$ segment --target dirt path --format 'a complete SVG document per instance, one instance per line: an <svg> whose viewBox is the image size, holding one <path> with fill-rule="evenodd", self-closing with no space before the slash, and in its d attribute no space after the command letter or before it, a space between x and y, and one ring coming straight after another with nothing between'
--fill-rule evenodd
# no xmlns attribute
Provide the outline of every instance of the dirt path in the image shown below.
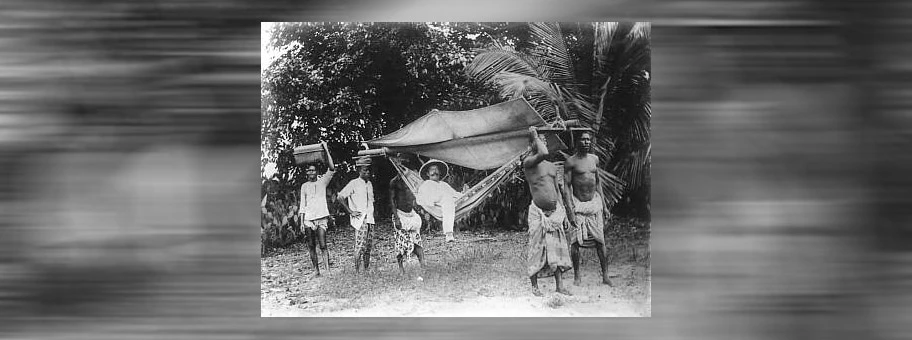
<svg viewBox="0 0 912 340"><path fill-rule="evenodd" d="M482 297L466 299L461 302L435 302L403 301L398 305L372 307L322 313L266 302L262 304L262 316L267 317L387 317L391 316L418 317L567 317L631 317L648 316L631 304L615 301L579 302L588 298L547 296L543 298L533 297ZM551 301L564 304L559 306L549 307Z"/></svg>
<svg viewBox="0 0 912 340"><path fill-rule="evenodd" d="M426 237L427 266L422 272L415 260L406 264L407 276L400 275L385 232L380 231L375 247L375 255L370 272L356 274L351 266L349 235L336 231L330 233L332 271L318 278L314 275L307 250L299 244L262 259L261 315L265 317L416 316L445 317L472 317L487 316L532 317L540 316L603 317L617 316L626 317L651 315L648 272L645 267L630 261L617 261L610 267L615 287L600 284L598 262L593 251L583 252L583 283L579 286L572 285L572 271L564 274L565 282L573 297L554 293L554 282L552 278L539 279L545 297L535 297L523 272L522 259L526 244L525 233L507 232L492 234L463 234L459 242L446 244L441 236Z"/></svg>

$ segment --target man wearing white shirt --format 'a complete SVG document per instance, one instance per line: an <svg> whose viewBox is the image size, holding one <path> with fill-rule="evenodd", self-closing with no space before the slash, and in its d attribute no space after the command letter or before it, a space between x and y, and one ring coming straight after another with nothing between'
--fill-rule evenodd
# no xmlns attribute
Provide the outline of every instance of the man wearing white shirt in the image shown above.
<svg viewBox="0 0 912 340"><path fill-rule="evenodd" d="M302 184L300 194L300 205L298 210L302 229L305 234L313 265L316 270L317 276L321 276L316 248L318 245L323 255L326 270L329 271L329 255L325 240L325 235L328 225L328 219L329 213L326 200L326 187L335 173L335 167L331 156L327 152L328 168L324 175L317 177L317 164L309 164L306 169L307 181Z"/></svg>
<svg viewBox="0 0 912 340"><path fill-rule="evenodd" d="M446 237L446 242L451 242L455 240L454 236L455 202L460 194L447 183L442 181L448 174L448 166L444 162L432 159L425 163L419 171L421 177L425 180L418 189L417 201L425 210L436 218L442 221L442 227Z"/></svg>
<svg viewBox="0 0 912 340"><path fill-rule="evenodd" d="M351 226L355 229L355 268L357 273L360 269L361 259L363 258L365 271L368 269L370 262L370 255L372 248L372 231L374 223L374 195L371 181L370 162L370 158L361 158L356 163L359 173L359 177L353 179L337 194L337 198L342 204L345 210L349 213Z"/></svg>

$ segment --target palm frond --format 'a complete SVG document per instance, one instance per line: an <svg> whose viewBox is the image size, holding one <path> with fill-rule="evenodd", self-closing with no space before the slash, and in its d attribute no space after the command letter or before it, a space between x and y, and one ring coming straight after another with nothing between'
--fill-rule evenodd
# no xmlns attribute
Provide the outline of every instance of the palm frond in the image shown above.
<svg viewBox="0 0 912 340"><path fill-rule="evenodd" d="M581 119L585 126L592 128L595 131L597 131L597 125L590 124L597 115L597 108L593 101L586 97L577 93L577 94L570 96L569 101L570 105L576 113L569 118L572 119Z"/></svg>
<svg viewBox="0 0 912 340"><path fill-rule="evenodd" d="M560 107L558 103L544 95L539 93L527 93L524 97L537 111L548 124L552 123L560 119Z"/></svg>
<svg viewBox="0 0 912 340"><path fill-rule="evenodd" d="M572 61L558 23L546 23L537 22L529 24L532 36L535 38L535 44L536 48L531 51L532 56L541 61L545 71L544 77L556 83L567 84L571 84L575 82Z"/></svg>
<svg viewBox="0 0 912 340"><path fill-rule="evenodd" d="M584 118L588 120L589 126L593 127L594 131L597 133L600 129L602 125L602 119L605 115L607 101L609 98L609 85L612 79L610 76L601 87L599 93L599 101L596 108L591 116L585 116Z"/></svg>
<svg viewBox="0 0 912 340"><path fill-rule="evenodd" d="M623 180L611 173L599 167L598 172L599 179L602 187L603 201L605 207L611 207L620 199L625 191L626 186Z"/></svg>
<svg viewBox="0 0 912 340"><path fill-rule="evenodd" d="M596 123L599 128L598 132L604 132L629 144L640 145L647 143L650 137L651 106L650 101L650 80L648 74L644 69L634 74L625 74L618 78L610 78L603 86L597 114L602 119Z"/></svg>
<svg viewBox="0 0 912 340"><path fill-rule="evenodd" d="M641 112L632 112L633 119L633 123L631 126L631 139L636 143L647 143L650 139L650 134L651 106L648 102L639 108L641 108Z"/></svg>
<svg viewBox="0 0 912 340"><path fill-rule="evenodd" d="M493 47L479 52L470 64L466 66L466 72L468 76L482 82L490 82L499 72L508 72L520 74L532 77L536 77L540 76L540 72L537 68L536 63L528 57L509 48L497 47Z"/></svg>
<svg viewBox="0 0 912 340"><path fill-rule="evenodd" d="M512 99L521 97L526 98L529 102L542 116L546 121L551 122L560 117L561 106L564 105L560 95L555 88L553 84L535 77L517 73L503 71L494 76L492 80L501 90L501 96L505 98Z"/></svg>
<svg viewBox="0 0 912 340"><path fill-rule="evenodd" d="M594 43L593 56L596 66L596 70L604 69L605 63L607 63L607 56L613 40L614 35L618 28L618 22L598 22L593 24L594 26Z"/></svg>
<svg viewBox="0 0 912 340"><path fill-rule="evenodd" d="M607 78L617 74L620 67L625 61L624 55L624 51L627 47L625 38L628 36L634 24L627 22L621 23L607 23L601 28L594 33L599 36L597 39L599 46L593 50L595 58L594 62L595 84L601 84Z"/></svg>
<svg viewBox="0 0 912 340"><path fill-rule="evenodd" d="M619 71L616 73L635 73L641 70L651 70L651 49L647 43L641 43L638 45L633 45L625 49L625 53L623 56L625 63L616 69Z"/></svg>
<svg viewBox="0 0 912 340"><path fill-rule="evenodd" d="M650 57L649 41L650 27L649 23L595 23L595 44L594 55L596 67L595 85L599 88L595 91L597 103L593 114L582 117L597 131L604 127L603 120L608 119L616 120L616 116L627 114L618 110L624 110L629 111L632 97L624 96L636 92L626 90L622 87L630 86L631 74L637 74L644 69L648 69ZM640 137L645 136L642 129L635 129ZM638 101L633 107L642 106ZM614 125L620 124L618 120Z"/></svg>
<svg viewBox="0 0 912 340"><path fill-rule="evenodd" d="M613 172L619 175L625 181L629 184L628 189L635 189L645 184L651 161L651 145L648 144L628 154L625 158L618 161L614 167Z"/></svg>
<svg viewBox="0 0 912 340"><path fill-rule="evenodd" d="M610 77L616 77L627 72L649 67L651 24L644 22L637 23L624 23L612 25L610 33L607 27L596 31L596 44L604 44L594 50L596 67L595 71L599 84L604 79Z"/></svg>
<svg viewBox="0 0 912 340"><path fill-rule="evenodd" d="M649 40L651 33L651 24L648 22L636 22L628 34L627 39L630 40Z"/></svg>
<svg viewBox="0 0 912 340"><path fill-rule="evenodd" d="M641 144L648 143L650 136L651 107L650 100L650 82L644 70L634 75L630 76L626 82L619 86L620 95L623 98L619 104L624 106L626 109L623 113L627 116L620 119L626 123L629 128L629 138L635 144Z"/></svg>
<svg viewBox="0 0 912 340"><path fill-rule="evenodd" d="M561 111L563 119L577 119L581 116L591 113L594 108L589 101L587 97L579 92L579 86L569 86L552 82L551 85L554 91L561 98L560 102Z"/></svg>
<svg viewBox="0 0 912 340"><path fill-rule="evenodd" d="M614 153L616 146L613 140L605 133L598 133L594 135L592 147L593 153L602 160L608 161L613 159Z"/></svg>
<svg viewBox="0 0 912 340"><path fill-rule="evenodd" d="M516 98L526 93L537 92L544 94L551 100L560 100L560 95L556 92L551 83L532 76L513 72L503 71L495 75L492 80L496 84L501 88L501 93L504 97L511 98Z"/></svg>
<svg viewBox="0 0 912 340"><path fill-rule="evenodd" d="M551 85L552 90L556 93L559 99L555 100L555 104L559 109L560 114L558 118L563 119L574 119L578 114L575 109L569 101L576 95L575 91L571 89L552 82Z"/></svg>

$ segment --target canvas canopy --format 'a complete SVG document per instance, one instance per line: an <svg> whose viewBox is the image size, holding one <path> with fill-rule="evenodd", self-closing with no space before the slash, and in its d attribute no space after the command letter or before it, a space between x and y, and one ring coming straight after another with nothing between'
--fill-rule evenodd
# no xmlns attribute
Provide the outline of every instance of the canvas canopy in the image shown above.
<svg viewBox="0 0 912 340"><path fill-rule="evenodd" d="M482 108L465 111L443 111L435 110L394 132L366 142L370 147L385 148L390 152L412 153L440 160L452 164L478 170L496 169L518 156L529 148L528 126L543 126L547 123L529 104L525 99L520 98ZM558 150L566 148L555 134L545 134L550 150Z"/></svg>
<svg viewBox="0 0 912 340"><path fill-rule="evenodd" d="M366 142L371 147L379 148L381 154L386 154L411 191L416 194L422 181L417 172L404 166L394 153L411 153L478 170L498 169L461 194L456 201L456 221L463 218L493 192L495 188L506 181L519 168L522 157L531 151L528 127L533 126L543 127L547 124L525 99L521 98L486 107L467 111L443 111L435 110L394 132ZM566 149L566 145L551 131L542 131L542 136L547 142L550 152ZM364 151L359 154L377 154L370 151Z"/></svg>

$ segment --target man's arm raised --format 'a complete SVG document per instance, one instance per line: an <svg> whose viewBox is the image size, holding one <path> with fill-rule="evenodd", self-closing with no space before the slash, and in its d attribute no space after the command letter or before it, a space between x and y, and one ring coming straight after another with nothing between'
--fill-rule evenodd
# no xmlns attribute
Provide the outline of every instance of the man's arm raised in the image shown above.
<svg viewBox="0 0 912 340"><path fill-rule="evenodd" d="M524 161L524 167L534 167L545 159L549 152L545 143L541 139L535 126L531 126L529 129L530 136L532 137L532 149L533 153L527 157Z"/></svg>
<svg viewBox="0 0 912 340"><path fill-rule="evenodd" d="M328 170L330 171L334 171L336 170L333 158L332 158L331 154L328 150L328 147L326 147L326 143L324 142L322 142L327 152Z"/></svg>

